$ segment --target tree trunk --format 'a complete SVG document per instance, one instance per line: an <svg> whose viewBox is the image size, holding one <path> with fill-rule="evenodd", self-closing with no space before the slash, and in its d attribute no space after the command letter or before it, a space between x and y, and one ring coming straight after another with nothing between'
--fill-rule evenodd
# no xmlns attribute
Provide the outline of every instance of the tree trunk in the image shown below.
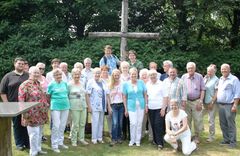
<svg viewBox="0 0 240 156"><path fill-rule="evenodd" d="M240 39L239 35L240 21L240 9L234 9L233 12L233 22L231 30L230 44L231 48L235 48L240 42L239 39Z"/></svg>

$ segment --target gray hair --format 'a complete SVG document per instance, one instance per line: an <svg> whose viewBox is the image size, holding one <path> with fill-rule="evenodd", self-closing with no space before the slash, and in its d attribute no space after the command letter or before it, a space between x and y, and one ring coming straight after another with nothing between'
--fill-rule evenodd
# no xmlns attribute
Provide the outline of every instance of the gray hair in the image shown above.
<svg viewBox="0 0 240 156"><path fill-rule="evenodd" d="M36 67L40 68L38 67L42 66L45 66L45 64L41 62L38 62L36 65Z"/></svg>
<svg viewBox="0 0 240 156"><path fill-rule="evenodd" d="M196 64L193 62L188 62L186 66L186 68L190 68L188 67L193 66L196 70Z"/></svg>
<svg viewBox="0 0 240 156"><path fill-rule="evenodd" d="M153 69L149 70L148 73L149 77L150 75L155 74L157 75L157 71Z"/></svg>
<svg viewBox="0 0 240 156"><path fill-rule="evenodd" d="M74 68L79 68L83 69L83 64L79 62L77 62L74 64Z"/></svg>
<svg viewBox="0 0 240 156"><path fill-rule="evenodd" d="M28 72L30 73L28 74L31 74L35 71L39 71L39 68L35 66L32 66L30 67Z"/></svg>
<svg viewBox="0 0 240 156"><path fill-rule="evenodd" d="M67 66L69 65L65 62L61 62L59 66L59 67L63 66Z"/></svg>
<svg viewBox="0 0 240 156"><path fill-rule="evenodd" d="M216 68L215 67L210 65L210 66L207 67L207 71L212 70L213 70L215 74L216 72Z"/></svg>
<svg viewBox="0 0 240 156"><path fill-rule="evenodd" d="M92 60L89 58L85 58L84 60L84 64L86 64L88 62L92 63Z"/></svg>
<svg viewBox="0 0 240 156"><path fill-rule="evenodd" d="M221 68L226 67L229 69L230 69L230 65L226 63L225 63L221 65Z"/></svg>
<svg viewBox="0 0 240 156"><path fill-rule="evenodd" d="M164 60L166 61L163 61L163 65L170 65L168 66L173 67L173 65L172 61L168 60Z"/></svg>
<svg viewBox="0 0 240 156"><path fill-rule="evenodd" d="M139 77L143 77L141 76L145 73L147 73L147 76L149 71L149 70L145 68L141 69L139 73Z"/></svg>
<svg viewBox="0 0 240 156"><path fill-rule="evenodd" d="M130 75L132 72L138 72L137 68L134 67L130 69L129 71Z"/></svg>

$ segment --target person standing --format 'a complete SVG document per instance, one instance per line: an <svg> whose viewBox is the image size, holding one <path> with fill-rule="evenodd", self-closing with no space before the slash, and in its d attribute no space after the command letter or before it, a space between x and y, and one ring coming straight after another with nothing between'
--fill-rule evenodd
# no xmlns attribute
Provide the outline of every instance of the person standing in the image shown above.
<svg viewBox="0 0 240 156"><path fill-rule="evenodd" d="M82 77L84 77L85 81L85 88L87 83L90 79L94 78L93 77L93 69L91 68L92 62L93 61L89 58L85 58L84 61L84 67L86 67L82 70L81 74L82 72Z"/></svg>
<svg viewBox="0 0 240 156"><path fill-rule="evenodd" d="M122 143L122 138L121 140L122 134L122 125L124 112L126 109L124 106L123 102L122 87L122 83L120 80L120 76L121 72L117 69L114 69L111 76L110 81L109 87L110 91L110 97L112 112L112 132L111 130L112 137L112 141L110 144L111 147L117 143Z"/></svg>
<svg viewBox="0 0 240 156"><path fill-rule="evenodd" d="M223 137L223 141L219 144L223 145L227 145L231 148L235 148L237 143L236 136L237 135L236 130L236 124L235 120L236 116L238 101L239 103L240 93L240 83L237 77L231 74L230 71L230 65L228 64L222 64L221 67L221 71L222 75L219 80L219 82L217 86L217 101L219 108L219 117L220 125Z"/></svg>
<svg viewBox="0 0 240 156"><path fill-rule="evenodd" d="M182 79L185 86L186 84L187 92L187 97L186 112L188 116L188 124L191 130L191 127L192 119L194 122L194 130L195 134L194 138L197 143L200 143L200 134L203 130L203 114L202 112L203 102L205 91L205 86L204 81L202 75L196 72L196 64L193 62L188 62L186 66L187 72L187 73L182 76Z"/></svg>
<svg viewBox="0 0 240 156"><path fill-rule="evenodd" d="M62 79L67 82L67 83L72 80L71 74L72 73L68 72L68 64L65 62L61 62L59 66L63 73L65 74L66 78L67 79Z"/></svg>
<svg viewBox="0 0 240 156"><path fill-rule="evenodd" d="M168 72L169 69L173 67L173 65L172 61L168 60L165 60L163 63L163 68L164 72L165 73L161 74L160 79L162 81L169 77Z"/></svg>
<svg viewBox="0 0 240 156"><path fill-rule="evenodd" d="M22 126L28 127L27 128L29 137L30 145L30 156L35 156L38 154L47 154L47 152L43 151L42 150L41 145L42 137L43 125L47 123L48 121L48 114L49 106L46 94L38 81L40 76L41 76L40 71L37 66L31 66L29 70L29 79L25 81L20 85L19 89L18 98L19 102L38 102L41 104L27 111L26 113L22 114L22 123L21 121Z"/></svg>
<svg viewBox="0 0 240 156"><path fill-rule="evenodd" d="M81 75L81 71L79 69L75 68L73 69L72 70L72 77L73 79L69 82L68 86L69 94L70 107L72 123L71 132L71 138L72 146L77 146L77 141L78 141L82 144L86 145L89 143L85 141L85 128L87 112L86 97L86 93L84 84L81 83L80 79Z"/></svg>
<svg viewBox="0 0 240 156"><path fill-rule="evenodd" d="M50 97L50 101L51 107L50 105L52 123L51 136L51 142L52 150L57 153L61 153L60 152L59 148L66 149L68 149L68 146L64 145L64 132L66 125L69 111L70 107L68 96L68 87L66 82L62 80L62 76L64 73L59 69L54 69L52 72L54 79L55 80L51 82L48 87L47 93Z"/></svg>
<svg viewBox="0 0 240 156"><path fill-rule="evenodd" d="M46 79L49 85L53 80L54 82L53 70L58 69L59 69L60 61L61 63L60 59L56 58L54 58L54 60L53 58L51 62L52 70L53 71L51 71L46 74ZM66 83L67 81L67 79L65 74L62 74L62 81L63 79Z"/></svg>
<svg viewBox="0 0 240 156"><path fill-rule="evenodd" d="M128 60L131 69L132 68L134 67L139 71L144 68L143 65L143 64L140 60L136 59L137 54L136 51L132 50L131 49L128 53L128 54L129 62Z"/></svg>
<svg viewBox="0 0 240 156"><path fill-rule="evenodd" d="M138 72L136 68L131 68L130 71L130 81L124 83L123 88L123 101L126 108L127 106L127 111L125 111L125 115L128 116L129 114L130 126L130 139L129 146L134 146L132 145L136 144L136 146L140 146L141 139L142 125L144 114L144 110L145 110L147 114L147 106L146 108L147 100L147 96L146 87L143 81L142 80L138 80Z"/></svg>
<svg viewBox="0 0 240 156"><path fill-rule="evenodd" d="M214 65L210 65L207 69L207 74L204 78L204 81L206 89L204 100L204 114L207 113L208 115L209 131L209 135L207 139L207 142L211 142L214 141L215 137L215 116L217 109L217 105L215 104L216 100L216 95L215 97L216 91L216 86L218 83L219 78L215 75L216 71L216 66Z"/></svg>
<svg viewBox="0 0 240 156"><path fill-rule="evenodd" d="M101 59L99 63L99 67L101 68L103 66L108 66L109 70L108 74L111 75L113 70L117 68L118 65L120 65L120 62L116 55L112 54L112 46L110 45L106 45L104 49L104 55Z"/></svg>
<svg viewBox="0 0 240 156"><path fill-rule="evenodd" d="M87 98L88 112L91 113L92 117L91 119L92 121L92 142L93 144L97 144L97 142L104 143L103 138L103 133L104 117L104 113L107 112L107 108L108 110L108 112L111 116L112 111L110 105L109 90L106 83L100 78L101 73L101 69L99 68L94 68L93 72L94 76L94 78L89 81L88 81L86 93L87 92L86 100Z"/></svg>
<svg viewBox="0 0 240 156"><path fill-rule="evenodd" d="M170 76L163 80L164 88L165 88L164 92L166 92L168 96L167 96L168 105L172 98L173 99L176 99L180 105L179 108L184 109L185 109L186 105L187 97L186 86L183 82L183 80L177 77L177 69L175 68L169 68L168 73L169 75ZM168 110L166 111L169 111L169 105L168 106Z"/></svg>
<svg viewBox="0 0 240 156"><path fill-rule="evenodd" d="M14 59L14 71L10 72L5 75L1 81L0 87L0 91L1 97L3 102L18 102L18 90L21 83L28 79L29 76L27 72L24 71L24 59L19 57ZM27 130L27 128L21 125L21 115L19 115L17 116L12 118L13 128L15 144L16 144L16 148L19 150L24 150L24 148L29 148L29 138Z"/></svg>
<svg viewBox="0 0 240 156"><path fill-rule="evenodd" d="M166 101L163 100L167 95L165 91L164 93L164 89L163 82L158 79L157 76L157 71L153 69L149 71L149 75L150 81L147 83L146 88L147 86L148 103L147 108L148 106L148 112L150 120L152 133L153 133L153 143L157 145L158 149L162 149L164 145L164 141L163 138L165 134L165 119L166 105ZM165 92L165 96L164 94Z"/></svg>

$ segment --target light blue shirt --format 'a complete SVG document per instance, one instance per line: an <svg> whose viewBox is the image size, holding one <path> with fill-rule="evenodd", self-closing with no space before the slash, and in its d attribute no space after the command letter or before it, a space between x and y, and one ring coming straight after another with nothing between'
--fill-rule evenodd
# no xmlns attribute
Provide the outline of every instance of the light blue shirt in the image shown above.
<svg viewBox="0 0 240 156"><path fill-rule="evenodd" d="M107 111L107 94L109 94L109 90L106 83L103 81L102 81L104 92L104 96L103 93L101 86L100 88L99 86L95 80L96 79L92 79L88 81L87 86L86 92L90 95L90 103L92 111L96 111L105 112ZM103 98L105 98L105 102L103 105ZM104 108L103 106L104 104Z"/></svg>
<svg viewBox="0 0 240 156"><path fill-rule="evenodd" d="M119 59L116 57L112 55L110 56L106 56L108 57L104 56L108 59L105 60L107 60L107 64L105 64L104 59L104 57L102 57L99 63L100 68L101 67L105 65L107 65L109 69L109 75L111 75L113 70L117 68L117 64L119 63Z"/></svg>
<svg viewBox="0 0 240 156"><path fill-rule="evenodd" d="M144 109L145 105L145 101L144 92L146 92L146 87L143 81L141 80L137 80L137 91L135 91L133 86L130 81L127 82L123 84L123 93L126 97L127 95L127 107L128 111L130 111L135 112L136 110L136 104L137 100L139 101L141 109Z"/></svg>
<svg viewBox="0 0 240 156"><path fill-rule="evenodd" d="M230 73L227 78L225 78L222 76L219 81L219 83L217 87L218 90L217 95L217 102L220 103L230 104L234 102L234 99L240 98L240 83L237 77L233 75Z"/></svg>
<svg viewBox="0 0 240 156"><path fill-rule="evenodd" d="M219 80L217 76L215 74L213 77L205 76L204 78L205 88L206 88L205 92L204 103L207 104L211 103L213 97L214 97L216 90L216 86Z"/></svg>

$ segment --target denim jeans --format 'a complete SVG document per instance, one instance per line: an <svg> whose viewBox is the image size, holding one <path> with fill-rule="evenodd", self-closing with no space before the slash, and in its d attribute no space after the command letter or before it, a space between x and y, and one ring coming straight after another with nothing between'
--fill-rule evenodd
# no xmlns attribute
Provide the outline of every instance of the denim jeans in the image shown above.
<svg viewBox="0 0 240 156"><path fill-rule="evenodd" d="M115 141L120 140L122 135L121 136L122 128L122 124L124 112L124 107L123 103L119 103L117 104L111 104L112 110L112 140Z"/></svg>

